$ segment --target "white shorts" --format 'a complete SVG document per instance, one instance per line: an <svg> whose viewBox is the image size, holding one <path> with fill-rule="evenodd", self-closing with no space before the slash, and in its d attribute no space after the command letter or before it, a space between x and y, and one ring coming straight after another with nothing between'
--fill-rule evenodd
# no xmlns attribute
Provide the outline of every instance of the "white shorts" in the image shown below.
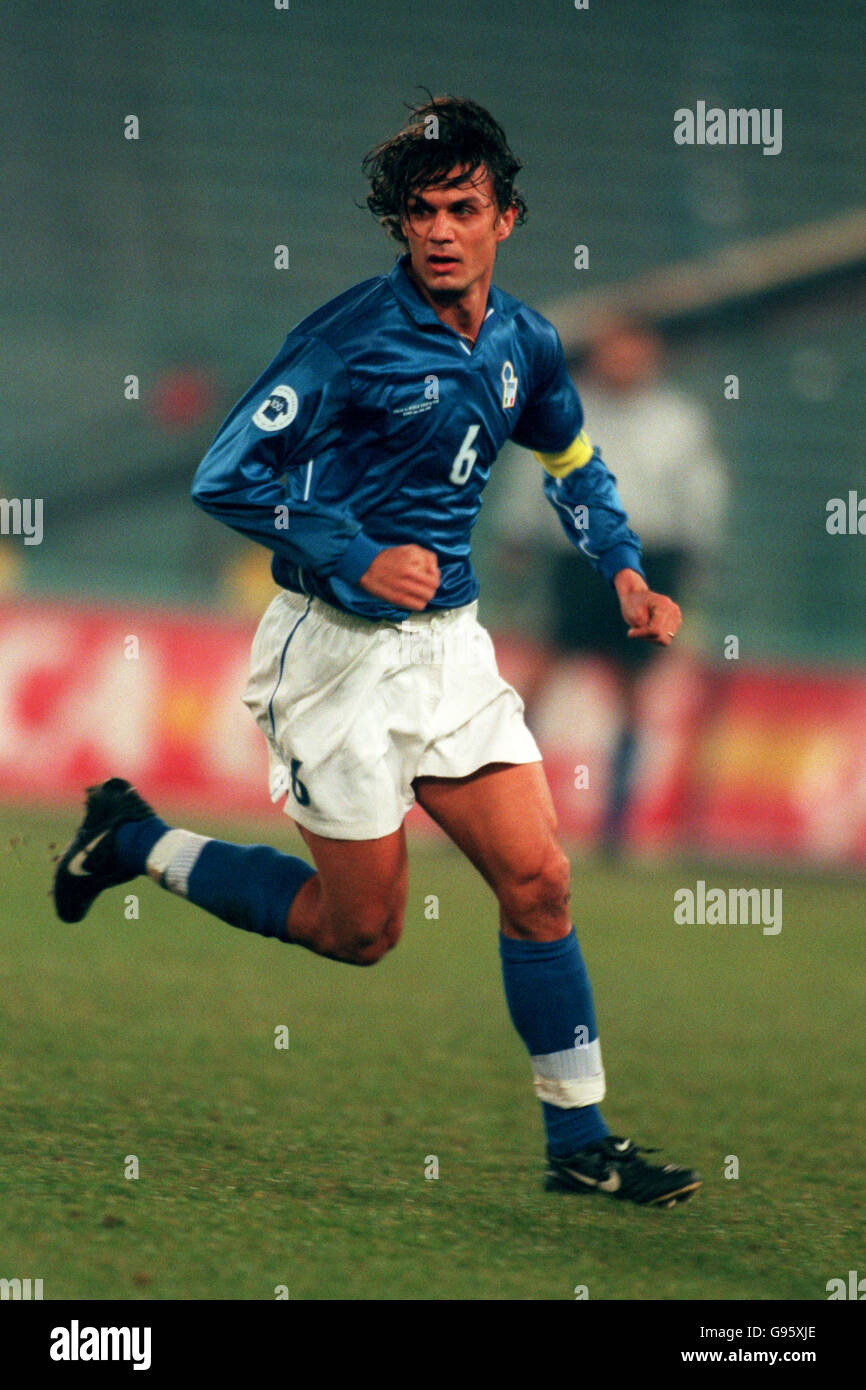
<svg viewBox="0 0 866 1390"><path fill-rule="evenodd" d="M528 763L542 760L539 749L523 720L524 702L498 673L491 636L476 620L477 601L460 608L413 616L401 624L355 618L319 600L284 590L273 599L262 619L252 645L250 678L243 698L267 739L270 761L270 796L274 802L287 793L285 810L292 819L321 836L352 840L380 838L397 830L414 802L413 779L422 776L461 778L489 763Z"/></svg>

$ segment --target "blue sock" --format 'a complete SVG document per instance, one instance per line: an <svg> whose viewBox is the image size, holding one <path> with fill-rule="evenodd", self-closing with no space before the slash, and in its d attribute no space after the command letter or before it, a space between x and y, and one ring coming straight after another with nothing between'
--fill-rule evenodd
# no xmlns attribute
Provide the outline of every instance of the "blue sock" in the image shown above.
<svg viewBox="0 0 866 1390"><path fill-rule="evenodd" d="M157 841L171 828L156 815L143 820L126 822L119 827L114 835L114 853L122 869L130 875L147 873L147 858Z"/></svg>
<svg viewBox="0 0 866 1390"><path fill-rule="evenodd" d="M500 934L500 950L507 1003L514 1025L529 1050L536 1091L541 1101L549 1151L556 1156L566 1156L610 1133L596 1102L604 1095L604 1079L590 984L574 927L566 937L552 942L521 941Z"/></svg>
<svg viewBox="0 0 866 1390"><path fill-rule="evenodd" d="M167 827L157 816L144 821L123 824L115 835L115 850L122 867L131 873L148 873L165 888L184 897L235 927L288 942L287 920L290 906L301 884L317 871L307 862L264 845L242 846Z"/></svg>
<svg viewBox="0 0 866 1390"><path fill-rule="evenodd" d="M191 901L236 927L288 942L287 921L290 906L299 888L316 870L300 858L281 853L267 845L242 846L211 839L203 848L188 876L186 896Z"/></svg>

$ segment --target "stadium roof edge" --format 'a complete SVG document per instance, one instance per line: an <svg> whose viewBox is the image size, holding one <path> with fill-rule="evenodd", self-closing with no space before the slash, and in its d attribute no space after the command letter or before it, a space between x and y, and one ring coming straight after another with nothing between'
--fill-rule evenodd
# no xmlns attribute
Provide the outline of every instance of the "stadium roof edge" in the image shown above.
<svg viewBox="0 0 866 1390"><path fill-rule="evenodd" d="M581 354L600 319L615 314L635 314L656 323L682 323L748 300L764 299L841 274L866 268L866 209L860 208L794 229L731 244L715 254L678 262L645 272L634 278L556 300L542 310L559 331L566 357Z"/></svg>

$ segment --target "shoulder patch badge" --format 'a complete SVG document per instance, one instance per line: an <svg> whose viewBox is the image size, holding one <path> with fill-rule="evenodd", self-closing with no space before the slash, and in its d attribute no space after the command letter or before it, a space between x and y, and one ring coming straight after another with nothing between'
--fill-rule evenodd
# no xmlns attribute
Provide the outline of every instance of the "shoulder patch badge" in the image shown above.
<svg viewBox="0 0 866 1390"><path fill-rule="evenodd" d="M511 409L515 404L518 385L518 379L515 373L513 364L507 359L503 364L501 374L503 389L502 404L504 409Z"/></svg>
<svg viewBox="0 0 866 1390"><path fill-rule="evenodd" d="M290 424L297 414L298 400L296 392L288 384L280 384L274 388L270 395L260 405L252 416L252 423L264 431L272 432L283 429Z"/></svg>

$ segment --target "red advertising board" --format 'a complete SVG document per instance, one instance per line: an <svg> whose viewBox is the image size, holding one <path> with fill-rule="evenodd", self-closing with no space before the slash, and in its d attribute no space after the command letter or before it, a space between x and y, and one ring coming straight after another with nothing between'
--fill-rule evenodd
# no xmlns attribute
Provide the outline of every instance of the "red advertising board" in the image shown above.
<svg viewBox="0 0 866 1390"><path fill-rule="evenodd" d="M169 615L148 610L83 608L26 603L0 607L0 795L55 800L80 800L83 786L113 775L126 776L156 801L164 793L175 803L187 803L215 813L268 809L265 745L240 697L246 680L252 626L197 615Z"/></svg>
<svg viewBox="0 0 866 1390"><path fill-rule="evenodd" d="M837 675L750 668L731 671L721 688L720 698L709 708L696 753L691 792L696 843L707 848L722 846L734 855L763 854L825 862L866 862L866 679L861 675Z"/></svg>
<svg viewBox="0 0 866 1390"><path fill-rule="evenodd" d="M0 604L0 798L80 803L83 787L113 774L128 777L153 801L210 814L270 813L264 741L241 699L255 624L202 614L29 602ZM654 662L639 694L640 730L628 831L631 843L645 850L682 845L709 854L743 857L766 855L828 863L866 863L866 676L744 667L734 661L712 671L682 653ZM601 662L549 659L533 643L501 637L496 642L502 673L523 691L536 687L530 718L544 758L564 837L591 841L599 832L608 791L622 699L613 672ZM416 809L409 825L429 829L431 823Z"/></svg>

